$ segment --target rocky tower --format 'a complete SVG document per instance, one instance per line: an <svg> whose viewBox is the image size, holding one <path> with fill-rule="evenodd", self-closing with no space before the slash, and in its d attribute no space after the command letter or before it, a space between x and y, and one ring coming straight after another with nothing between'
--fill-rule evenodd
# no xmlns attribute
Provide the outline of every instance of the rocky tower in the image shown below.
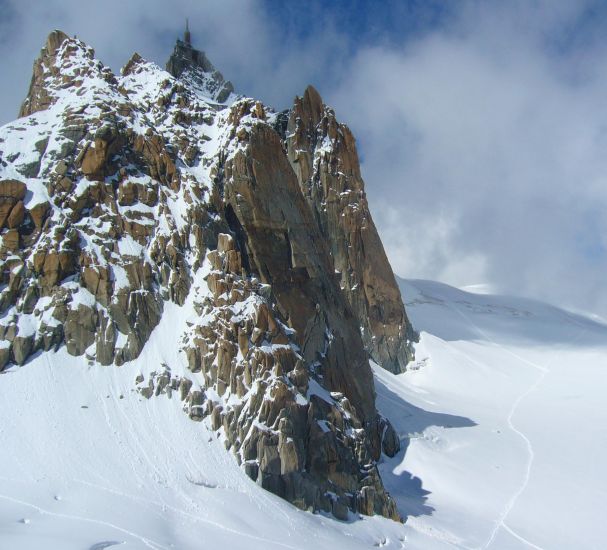
<svg viewBox="0 0 607 550"><path fill-rule="evenodd" d="M403 372L408 362L413 359L412 343L417 337L406 315L399 289L368 208L354 138L347 126L337 122L333 110L325 105L317 91L309 85L302 98L298 97L289 113L285 136L289 160L297 177L303 193L316 219L322 234L330 246L330 255L342 289L358 320L364 343L371 356L378 364L393 372Z"/></svg>
<svg viewBox="0 0 607 550"><path fill-rule="evenodd" d="M391 456L399 450L399 440L389 422L377 414L372 376L365 347L392 368L406 356L408 323L391 286L393 279L366 206L351 136L310 88L289 115L289 135L284 133L286 119L254 100L235 96L230 85L189 42L178 42L165 71L135 54L118 77L94 58L94 51L78 40L54 30L35 64L31 87L17 121L0 128L0 263L3 284L0 294L0 370L11 364L23 365L33 353L63 348L94 366L116 364L133 370L134 385L144 398L179 398L187 415L222 433L226 444L252 480L303 509L324 510L344 519L350 510L400 519L394 503L384 489L375 464L383 451ZM169 346L179 347L168 363L157 343L168 336L158 326L171 329ZM349 200L338 204L344 213L358 208L364 211L336 222L335 192ZM312 161L296 158L296 142L305 139ZM379 257L379 266L365 265ZM360 280L364 295L355 289Z"/></svg>
<svg viewBox="0 0 607 550"><path fill-rule="evenodd" d="M234 90L232 83L225 80L223 76L211 63L204 52L194 49L191 44L191 35L187 25L183 41L177 40L174 50L166 65L166 70L174 77L183 80L196 87L201 87L214 100L220 103L225 102Z"/></svg>

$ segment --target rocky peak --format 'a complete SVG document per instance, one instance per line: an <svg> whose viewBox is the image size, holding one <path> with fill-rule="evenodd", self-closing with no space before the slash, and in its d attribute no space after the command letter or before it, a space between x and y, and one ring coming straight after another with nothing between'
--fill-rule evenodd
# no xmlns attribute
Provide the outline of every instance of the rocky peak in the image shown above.
<svg viewBox="0 0 607 550"><path fill-rule="evenodd" d="M381 455L398 453L399 441L388 421L377 413L368 352L388 364L407 348L408 323L391 285L393 278L366 204L353 138L311 87L295 104L288 121L288 134L274 130L287 121L257 100L235 97L203 54L180 40L168 65L173 75L135 54L117 77L81 42L55 30L40 54L23 111L24 117L0 128L0 370L26 364L32 355L62 348L92 366L114 365L133 370L134 385L144 398L168 398L178 394L184 413L222 433L227 447L252 480L303 509L322 510L347 519L348 510L399 519L394 502L384 489L376 465ZM178 350L165 357L165 347Z"/></svg>
<svg viewBox="0 0 607 550"><path fill-rule="evenodd" d="M82 95L87 87L92 81L96 80L109 84L115 84L116 80L111 71L95 58L95 51L76 38L71 38L58 29L49 34L46 43L34 64L32 77L28 94L20 109L19 117L27 116L33 113L47 109L63 96L73 94Z"/></svg>
<svg viewBox="0 0 607 550"><path fill-rule="evenodd" d="M402 372L413 357L412 342L417 338L406 315L399 289L368 208L354 137L347 126L338 122L332 109L325 105L316 89L309 85L302 97L297 97L290 112L286 133L286 141L288 156L303 193L318 223L322 236L329 245L331 260L341 288L358 320L364 343L371 357L380 365L393 372Z"/></svg>
<svg viewBox="0 0 607 550"><path fill-rule="evenodd" d="M166 70L175 77L186 81L191 85L200 89L203 93L219 103L224 103L234 91L232 83L224 79L223 75L217 70L209 60L204 52L193 48L191 44L189 31L187 30L183 41L177 40L173 52L166 65Z"/></svg>

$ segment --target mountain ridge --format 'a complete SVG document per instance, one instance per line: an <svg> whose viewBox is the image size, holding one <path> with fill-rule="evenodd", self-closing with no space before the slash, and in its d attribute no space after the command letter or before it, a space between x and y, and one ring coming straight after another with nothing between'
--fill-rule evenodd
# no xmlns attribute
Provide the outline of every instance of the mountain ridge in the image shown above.
<svg viewBox="0 0 607 550"><path fill-rule="evenodd" d="M179 364L159 363L151 372L134 376L134 386L144 398L178 395L189 418L206 421L225 435L226 443L251 479L301 508L327 511L343 519L352 511L401 519L394 502L384 488L376 464L382 453L393 456L401 444L389 421L377 413L369 355L393 371L403 371L412 355L413 332L366 203L353 137L310 87L286 121L258 101L235 95L232 86L187 39L178 42L167 66L177 77L134 54L119 77L95 59L93 49L59 31L52 32L34 66L33 77L19 120L0 128L0 178L3 278L0 365L25 364L32 355L64 347L70 355L82 356L90 365L134 365L170 303L187 309L188 324L177 339Z"/></svg>

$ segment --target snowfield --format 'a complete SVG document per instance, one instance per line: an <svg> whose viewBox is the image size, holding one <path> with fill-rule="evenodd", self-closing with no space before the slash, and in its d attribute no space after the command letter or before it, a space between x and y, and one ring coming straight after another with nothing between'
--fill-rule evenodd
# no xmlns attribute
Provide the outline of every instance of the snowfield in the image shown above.
<svg viewBox="0 0 607 550"><path fill-rule="evenodd" d="M398 377L374 366L379 409L391 419L407 449L381 465L382 477L408 520L404 526L378 517L343 522L298 510L252 483L207 424L190 421L177 397L160 396L146 400L133 389L136 374L152 371L164 360L176 371L185 367L185 358L166 342L187 320L175 305L156 329L138 360L120 367L102 367L62 351L39 355L23 367L12 367L0 375L0 550L55 550L248 548L253 549L293 548L528 549L605 549L603 524L607 497L607 406L607 325L535 301L466 292L429 281L402 281L408 314L422 335L412 370Z"/></svg>
<svg viewBox="0 0 607 550"><path fill-rule="evenodd" d="M420 369L395 377L375 367L379 409L390 417L399 433L410 433L411 440L406 453L383 465L382 474L390 491L397 496L403 511L409 506L408 536L409 548L520 549L606 549L603 525L607 498L607 406L607 325L531 300L463 292L443 284L426 281L401 281L401 288L412 323L422 335L416 358ZM412 488L417 490L417 498L409 496Z"/></svg>

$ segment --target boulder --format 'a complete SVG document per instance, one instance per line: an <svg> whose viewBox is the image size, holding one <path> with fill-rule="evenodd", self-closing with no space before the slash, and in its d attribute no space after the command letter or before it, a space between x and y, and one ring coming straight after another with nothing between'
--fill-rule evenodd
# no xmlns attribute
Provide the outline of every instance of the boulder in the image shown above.
<svg viewBox="0 0 607 550"><path fill-rule="evenodd" d="M19 365L23 365L32 352L34 348L34 335L21 336L17 335L14 339L12 343L12 352L15 363Z"/></svg>
<svg viewBox="0 0 607 550"><path fill-rule="evenodd" d="M27 189L25 184L17 180L9 179L5 180L0 180L0 229L4 227L15 228L22 222L25 212L23 201L25 197Z"/></svg>
<svg viewBox="0 0 607 550"><path fill-rule="evenodd" d="M38 231L41 230L50 208L49 202L41 202L38 203L30 209L30 215L35 226Z"/></svg>
<svg viewBox="0 0 607 550"><path fill-rule="evenodd" d="M20 247L20 237L17 229L11 229L6 231L2 235L2 246L6 249L11 252L17 251Z"/></svg>
<svg viewBox="0 0 607 550"><path fill-rule="evenodd" d="M25 198L26 193L27 189L26 184L20 181L12 179L5 179L0 181L0 197L13 199L16 202Z"/></svg>
<svg viewBox="0 0 607 550"><path fill-rule="evenodd" d="M232 236L228 234L223 233L219 233L217 237L218 241L217 249L219 253L231 251L235 249L235 242Z"/></svg>
<svg viewBox="0 0 607 550"><path fill-rule="evenodd" d="M115 174L116 168L113 163L113 156L120 151L124 144L124 140L122 135L115 126L103 126L97 130L94 141L86 144L80 156L80 168L83 174L91 180L99 181L103 181L105 177Z"/></svg>
<svg viewBox="0 0 607 550"><path fill-rule="evenodd" d="M399 452L400 448L400 440L395 430L390 422L386 422L386 426L383 433L382 442L382 449L385 454L389 457L393 457Z"/></svg>
<svg viewBox="0 0 607 550"><path fill-rule="evenodd" d="M98 313L89 306L82 304L78 304L76 308L68 310L67 318L64 324L65 340L68 353L76 356L83 355L86 349L94 343L97 330Z"/></svg>
<svg viewBox="0 0 607 550"><path fill-rule="evenodd" d="M11 229L17 228L21 225L24 220L25 214L25 208L23 203L24 202L20 200L15 204L10 213L6 222L7 227Z"/></svg>

